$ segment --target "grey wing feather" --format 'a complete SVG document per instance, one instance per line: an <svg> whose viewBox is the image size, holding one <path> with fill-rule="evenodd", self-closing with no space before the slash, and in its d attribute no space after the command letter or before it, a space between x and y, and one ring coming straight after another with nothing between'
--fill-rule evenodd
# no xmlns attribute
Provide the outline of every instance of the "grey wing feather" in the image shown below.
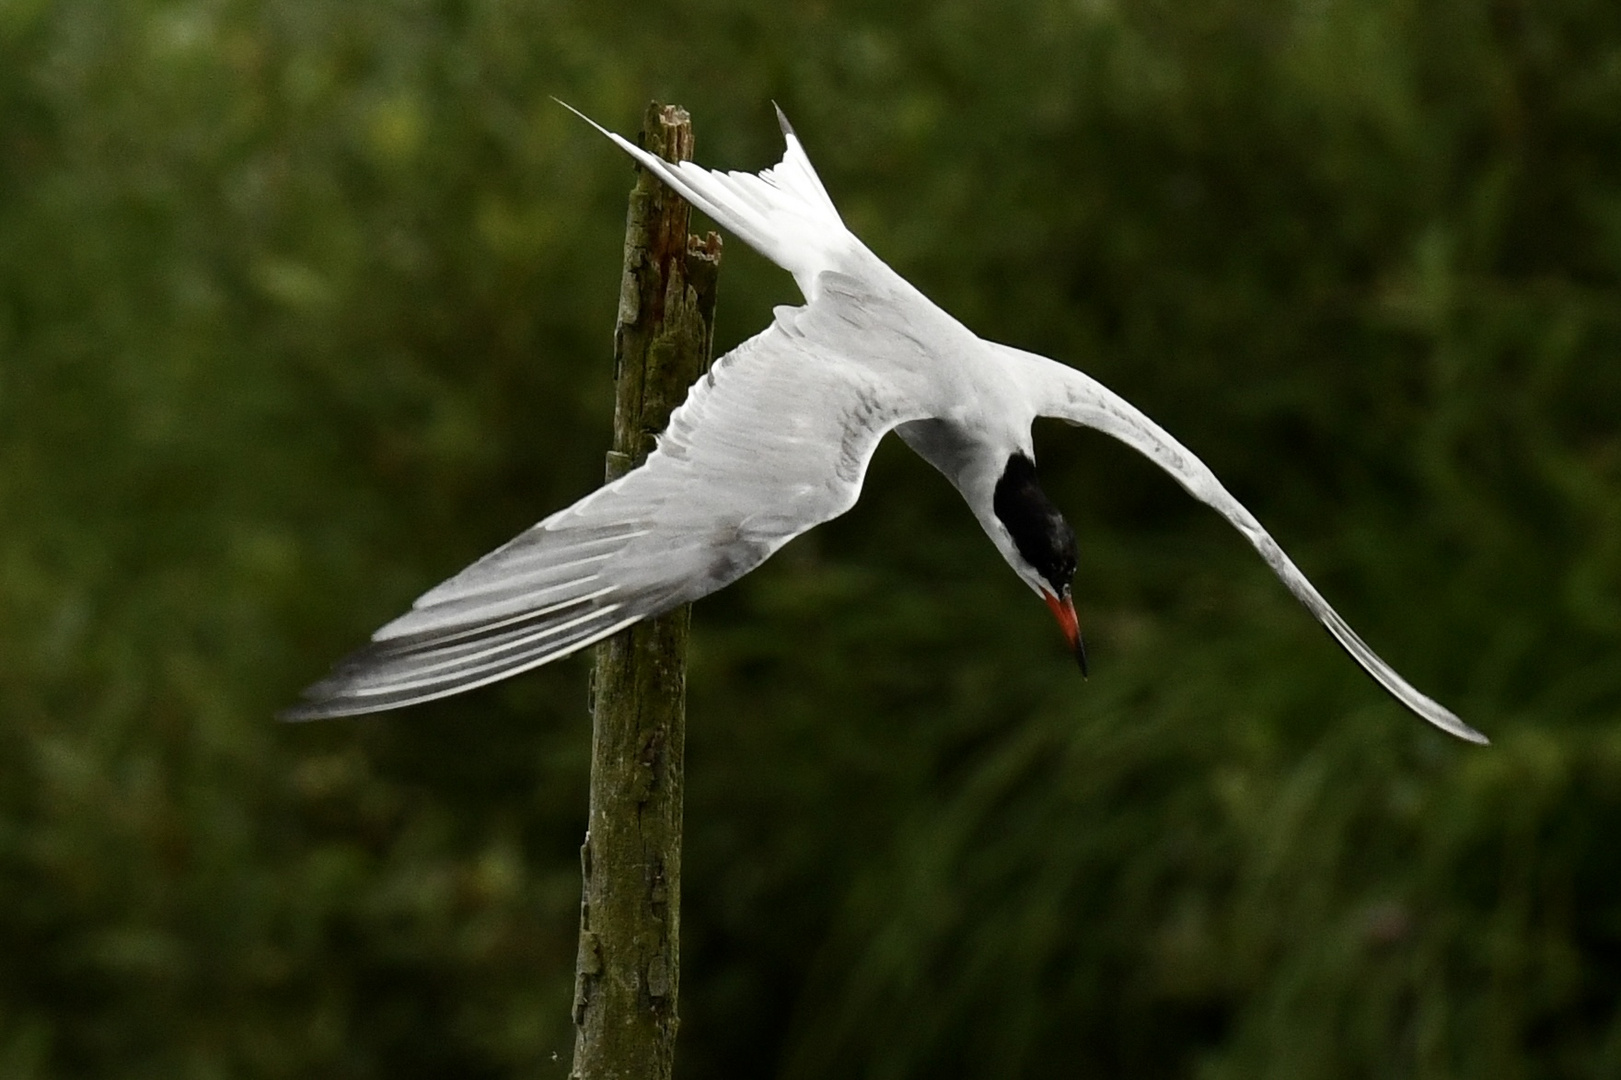
<svg viewBox="0 0 1621 1080"><path fill-rule="evenodd" d="M899 397L871 367L809 339L800 327L810 309L782 309L771 327L724 357L692 389L646 464L538 524L419 598L409 612L378 630L372 641L305 692L306 700L283 714L286 719L310 719L395 708L471 689L568 655L641 620L713 592L751 570L792 537L847 510L857 500L870 456L883 434L908 417L896 403Z"/></svg>

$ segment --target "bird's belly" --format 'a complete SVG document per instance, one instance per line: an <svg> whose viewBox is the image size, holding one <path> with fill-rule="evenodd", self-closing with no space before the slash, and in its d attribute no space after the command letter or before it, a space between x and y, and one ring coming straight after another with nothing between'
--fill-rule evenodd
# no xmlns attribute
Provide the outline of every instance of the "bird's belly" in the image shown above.
<svg viewBox="0 0 1621 1080"><path fill-rule="evenodd" d="M945 419L931 418L904 423L896 427L896 433L915 452L960 488L962 479L972 468L984 447L966 428Z"/></svg>

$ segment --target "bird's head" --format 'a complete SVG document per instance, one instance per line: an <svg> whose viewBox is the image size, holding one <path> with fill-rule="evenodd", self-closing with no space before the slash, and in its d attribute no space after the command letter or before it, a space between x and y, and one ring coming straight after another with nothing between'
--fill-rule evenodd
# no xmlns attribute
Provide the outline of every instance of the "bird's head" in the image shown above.
<svg viewBox="0 0 1621 1080"><path fill-rule="evenodd" d="M993 511L1005 529L1014 551L1006 553L1015 570L1044 599L1063 632L1084 677L1087 672L1086 650L1071 596L1071 584L1078 563L1074 531L1038 484L1033 459L1021 452L1011 454L993 492Z"/></svg>

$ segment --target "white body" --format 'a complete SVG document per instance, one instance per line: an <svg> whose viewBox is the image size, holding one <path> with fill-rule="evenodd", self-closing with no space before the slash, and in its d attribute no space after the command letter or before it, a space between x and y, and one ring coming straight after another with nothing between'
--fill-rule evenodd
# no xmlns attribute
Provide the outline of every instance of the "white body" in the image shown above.
<svg viewBox="0 0 1621 1080"><path fill-rule="evenodd" d="M710 593L748 572L791 538L853 507L876 443L891 429L952 481L1008 564L1038 593L1052 591L1022 557L992 507L993 491L1011 454L1034 458L1030 431L1036 416L1056 417L1105 432L1144 454L1240 530L1285 584L1361 666L1410 710L1452 734L1481 743L1485 738L1406 682L1356 636L1247 510L1228 493L1204 464L1142 413L1088 376L1054 361L978 338L885 265L846 229L786 121L784 161L761 174L717 173L688 162L672 165L605 131L619 146L724 227L792 273L807 301L801 307L780 307L772 326L724 356L691 390L647 464L541 522L431 591L320 684L288 716L304 718L374 711L441 697L512 675L578 650L640 620Z"/></svg>

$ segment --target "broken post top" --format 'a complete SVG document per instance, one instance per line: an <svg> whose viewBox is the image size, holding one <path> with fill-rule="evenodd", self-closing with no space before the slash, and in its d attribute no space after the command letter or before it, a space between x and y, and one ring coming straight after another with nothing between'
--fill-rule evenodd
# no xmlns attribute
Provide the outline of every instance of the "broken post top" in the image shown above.
<svg viewBox="0 0 1621 1080"><path fill-rule="evenodd" d="M721 249L720 237L712 232L703 240L689 236L690 205L655 176L637 166L638 177L628 210L623 274L615 339L616 400L613 451L609 458L608 479L613 479L643 461L689 388L706 367L711 350L716 277ZM644 148L671 161L690 160L695 144L689 115L683 108L650 102L639 141Z"/></svg>

